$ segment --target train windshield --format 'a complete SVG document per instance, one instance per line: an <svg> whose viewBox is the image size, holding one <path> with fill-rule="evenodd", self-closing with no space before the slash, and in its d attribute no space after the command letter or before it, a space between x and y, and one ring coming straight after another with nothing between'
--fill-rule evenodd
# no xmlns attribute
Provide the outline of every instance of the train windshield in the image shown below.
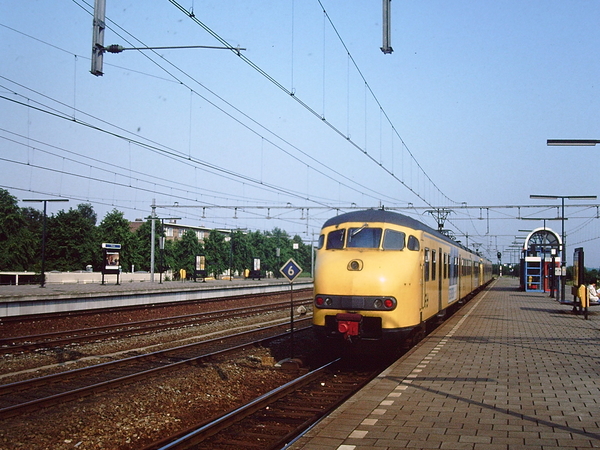
<svg viewBox="0 0 600 450"><path fill-rule="evenodd" d="M317 248L317 249L321 249L322 248L324 244L325 237L322 233L319 237Z"/></svg>
<svg viewBox="0 0 600 450"><path fill-rule="evenodd" d="M330 232L327 236L327 240L326 249L342 249L344 244L345 233L345 229L341 229Z"/></svg>
<svg viewBox="0 0 600 450"><path fill-rule="evenodd" d="M382 228L368 228L366 225L359 228L348 228L348 235L347 248L379 248L381 240L382 232Z"/></svg>

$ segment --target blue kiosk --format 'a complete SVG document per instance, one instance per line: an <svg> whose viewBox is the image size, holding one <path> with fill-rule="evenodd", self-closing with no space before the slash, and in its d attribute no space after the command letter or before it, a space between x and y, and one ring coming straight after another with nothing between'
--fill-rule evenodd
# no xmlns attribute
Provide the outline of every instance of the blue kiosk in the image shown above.
<svg viewBox="0 0 600 450"><path fill-rule="evenodd" d="M521 290L529 292L556 292L558 288L561 274L561 257L562 241L560 236L552 230L545 227L532 230L525 240L522 252L520 270L521 274L520 281Z"/></svg>

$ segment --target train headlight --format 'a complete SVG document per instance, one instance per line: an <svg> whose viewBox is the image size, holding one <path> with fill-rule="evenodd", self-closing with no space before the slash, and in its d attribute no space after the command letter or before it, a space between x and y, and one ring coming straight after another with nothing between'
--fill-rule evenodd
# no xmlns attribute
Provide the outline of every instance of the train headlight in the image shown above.
<svg viewBox="0 0 600 450"><path fill-rule="evenodd" d="M315 304L316 306L321 308L326 307L330 307L333 305L333 301L331 297L330 297L319 296L315 297Z"/></svg>
<svg viewBox="0 0 600 450"><path fill-rule="evenodd" d="M383 301L380 299L376 299L373 303L374 308L378 309L382 309L383 305Z"/></svg>
<svg viewBox="0 0 600 450"><path fill-rule="evenodd" d="M351 261L350 261L347 266L347 270L352 271L361 271L363 268L363 264L362 260L356 259Z"/></svg>

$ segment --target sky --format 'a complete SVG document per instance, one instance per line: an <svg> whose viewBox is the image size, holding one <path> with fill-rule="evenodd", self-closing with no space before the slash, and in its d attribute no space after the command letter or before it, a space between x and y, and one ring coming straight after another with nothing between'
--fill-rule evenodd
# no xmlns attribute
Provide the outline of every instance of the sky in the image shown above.
<svg viewBox="0 0 600 450"><path fill-rule="evenodd" d="M548 147L547 139L600 139L600 58L600 4L597 0L393 1L391 5L391 54L382 53L382 1L346 0L233 0L225 2L158 0L143 2L106 0L105 46L117 43L128 49L118 54L104 53L103 76L91 75L93 0L22 1L0 3L0 186L18 199L67 198L69 203L48 203L48 214L91 202L100 220L115 208L131 220L150 216L154 203L157 216L196 226L266 231L278 227L311 243L326 219L351 208L393 208L437 228L432 210L449 210L444 227L461 242L475 247L495 261L498 250L504 262L517 262L519 238L544 225L560 234L564 222L569 265L574 247L584 247L586 267L600 268L600 200L565 200L565 221L549 219L562 218L561 200L535 200L529 195L592 196L600 194L599 147ZM212 47L144 50L140 47Z"/></svg>

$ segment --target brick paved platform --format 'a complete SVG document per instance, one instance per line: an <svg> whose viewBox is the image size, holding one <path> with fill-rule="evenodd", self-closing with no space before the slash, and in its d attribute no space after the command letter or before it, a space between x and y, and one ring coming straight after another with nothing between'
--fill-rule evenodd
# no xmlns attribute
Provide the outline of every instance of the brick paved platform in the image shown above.
<svg viewBox="0 0 600 450"><path fill-rule="evenodd" d="M545 449L600 448L600 309L592 309L587 320L572 313L572 307L560 304L546 294L518 292L518 279L502 278L492 284L490 290L481 293L432 334L341 407L292 445L292 449L325 450L399 449Z"/></svg>

